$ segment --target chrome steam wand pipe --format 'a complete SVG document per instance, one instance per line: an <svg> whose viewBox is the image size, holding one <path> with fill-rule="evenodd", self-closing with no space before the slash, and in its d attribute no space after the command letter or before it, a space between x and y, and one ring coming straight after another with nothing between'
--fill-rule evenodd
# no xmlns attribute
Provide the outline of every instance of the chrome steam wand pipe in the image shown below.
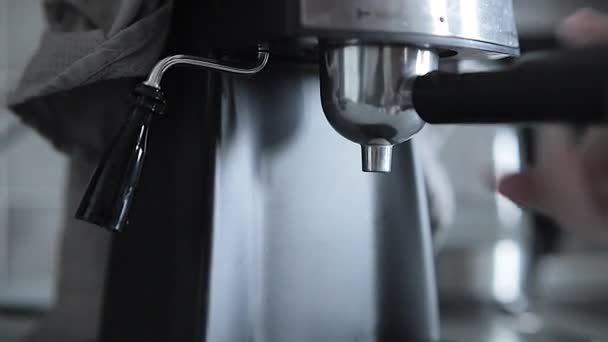
<svg viewBox="0 0 608 342"><path fill-rule="evenodd" d="M235 74L246 75L252 75L257 73L264 69L268 62L270 55L267 46L259 46L258 48L257 61L255 65L249 68L224 64L217 60L195 56L187 55L176 55L167 57L158 62L150 73L148 78L143 84L156 88L160 88L160 84L164 75L170 68L180 65L185 65Z"/></svg>

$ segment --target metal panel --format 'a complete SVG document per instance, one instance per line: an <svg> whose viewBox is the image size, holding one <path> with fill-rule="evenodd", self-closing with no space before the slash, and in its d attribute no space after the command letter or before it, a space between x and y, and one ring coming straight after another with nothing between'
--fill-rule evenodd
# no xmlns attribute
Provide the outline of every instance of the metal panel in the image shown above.
<svg viewBox="0 0 608 342"><path fill-rule="evenodd" d="M439 335L437 307L428 215L421 173L414 160L412 144L405 144L396 150L395 171L388 175L374 175L361 173L358 146L343 139L326 122L320 105L318 73L305 66L273 66L251 79L225 77L226 90L223 105L223 131L217 158L212 274L208 341L326 341L409 340L435 340Z"/></svg>
<svg viewBox="0 0 608 342"><path fill-rule="evenodd" d="M404 33L420 35L464 39L514 48L518 47L517 33L514 20L512 2L508 0L411 0L407 1L399 0L337 0L333 1L321 0L301 0L301 20L304 27L311 29L316 29L360 31L381 31L389 33Z"/></svg>

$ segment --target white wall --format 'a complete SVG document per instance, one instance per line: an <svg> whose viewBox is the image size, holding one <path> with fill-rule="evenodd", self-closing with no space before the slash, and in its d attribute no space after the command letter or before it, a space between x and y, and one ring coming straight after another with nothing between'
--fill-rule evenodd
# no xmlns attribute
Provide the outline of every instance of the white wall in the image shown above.
<svg viewBox="0 0 608 342"><path fill-rule="evenodd" d="M0 306L26 306L43 307L49 305L53 299L56 252L64 205L64 191L67 166L67 159L54 150L33 130L23 125L6 108L6 96L16 85L23 69L38 45L39 36L44 28L41 6L41 0L0 0Z"/></svg>

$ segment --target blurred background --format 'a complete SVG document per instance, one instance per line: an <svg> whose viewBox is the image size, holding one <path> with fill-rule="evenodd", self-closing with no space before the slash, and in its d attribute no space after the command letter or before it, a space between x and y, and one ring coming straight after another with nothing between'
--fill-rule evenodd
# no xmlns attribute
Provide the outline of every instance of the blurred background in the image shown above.
<svg viewBox="0 0 608 342"><path fill-rule="evenodd" d="M14 90L23 70L37 47L44 25L41 0L0 0L0 313L0 341L17 341L31 328L33 318L38 317L51 308L55 300L57 256L64 212L64 195L66 183L67 158L55 150L32 129L22 124L6 107L6 99L10 91Z"/></svg>
<svg viewBox="0 0 608 342"><path fill-rule="evenodd" d="M563 138L555 128L529 129L514 127L489 127L459 126L441 129L448 133L440 155L454 189L456 207L454 220L442 231L436 242L438 272L445 336L451 339L462 341L523 341L541 330L570 340L608 339L608 326L602 323L608 318L608 268L608 249L586 243L564 234L549 220L524 212L489 190L484 174L490 178L533 164L539 145L551 143L552 139ZM0 342L19 342L54 304L56 293L58 257L65 210L65 192L68 161L31 129L19 122L6 107L6 96L16 85L24 67L35 50L44 27L40 0L0 0ZM564 17L579 7L586 6L608 11L606 1L550 0L515 0L523 47L530 50L552 45L552 29ZM491 64L465 63L457 67L465 72L497 67Z"/></svg>

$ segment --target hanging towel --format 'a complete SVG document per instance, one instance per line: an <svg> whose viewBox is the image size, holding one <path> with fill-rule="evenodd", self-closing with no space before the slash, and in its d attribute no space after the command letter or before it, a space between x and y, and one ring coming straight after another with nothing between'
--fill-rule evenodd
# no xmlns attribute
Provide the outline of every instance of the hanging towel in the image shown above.
<svg viewBox="0 0 608 342"><path fill-rule="evenodd" d="M80 152L96 158L114 134L128 112L130 92L137 79L146 76L163 52L170 24L172 0L44 0L44 7L48 25L37 51L25 71L18 87L9 97L9 104L12 110L28 124L34 127L60 150L70 153Z"/></svg>

